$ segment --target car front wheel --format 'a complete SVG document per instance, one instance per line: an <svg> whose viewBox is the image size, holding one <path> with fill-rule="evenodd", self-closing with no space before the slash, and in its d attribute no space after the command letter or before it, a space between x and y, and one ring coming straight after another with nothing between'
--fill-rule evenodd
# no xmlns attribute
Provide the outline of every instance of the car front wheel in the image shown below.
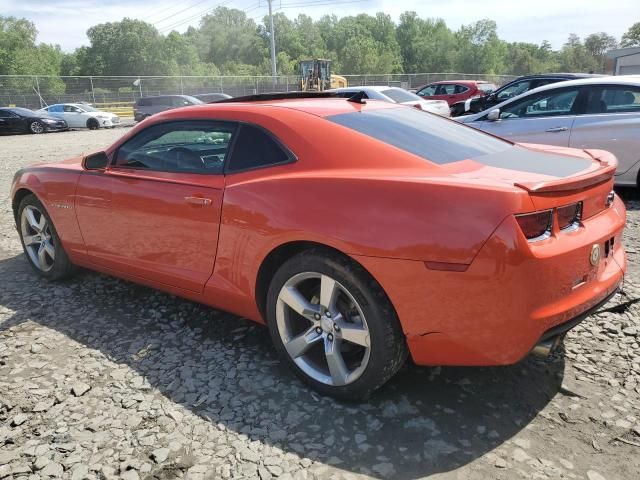
<svg viewBox="0 0 640 480"><path fill-rule="evenodd" d="M99 121L94 118L90 118L87 122L87 128L91 130L96 130L100 128Z"/></svg>
<svg viewBox="0 0 640 480"><path fill-rule="evenodd" d="M405 340L393 307L377 282L356 263L330 251L318 249L303 252L286 261L276 273L269 288L267 303L267 318L270 332L278 353L300 378L320 393L345 400L357 400L365 398L391 378L403 364L407 355Z"/></svg>
<svg viewBox="0 0 640 480"><path fill-rule="evenodd" d="M36 120L36 121L31 122L29 125L29 131L34 134L40 134L44 132L45 130L44 126L42 122Z"/></svg>
<svg viewBox="0 0 640 480"><path fill-rule="evenodd" d="M21 240L25 254L32 268L43 277L52 280L60 279L68 276L74 271L74 267L66 255L54 226L43 205L34 195L27 195L20 203L18 210L18 226Z"/></svg>

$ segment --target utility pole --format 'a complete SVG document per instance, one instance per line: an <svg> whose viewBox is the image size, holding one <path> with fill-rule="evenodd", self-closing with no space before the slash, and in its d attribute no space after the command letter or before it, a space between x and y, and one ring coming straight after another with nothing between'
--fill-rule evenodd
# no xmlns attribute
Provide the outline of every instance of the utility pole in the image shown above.
<svg viewBox="0 0 640 480"><path fill-rule="evenodd" d="M275 44L274 27L272 11L272 0L268 0L269 13L270 31L271 55L272 77L273 83L275 87L277 73L276 62Z"/></svg>

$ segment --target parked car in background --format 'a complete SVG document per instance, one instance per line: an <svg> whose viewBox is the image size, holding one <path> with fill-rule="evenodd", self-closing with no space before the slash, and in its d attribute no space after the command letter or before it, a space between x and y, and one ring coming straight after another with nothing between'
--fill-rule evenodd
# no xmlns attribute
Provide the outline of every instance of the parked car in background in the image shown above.
<svg viewBox="0 0 640 480"><path fill-rule="evenodd" d="M87 128L93 130L100 128L112 128L120 124L120 118L116 115L112 113L99 110L88 104L80 103L66 103L51 105L38 111L41 113L45 113L57 118L65 120L70 128Z"/></svg>
<svg viewBox="0 0 640 480"><path fill-rule="evenodd" d="M506 84L487 95L471 98L454 103L451 107L451 116L456 116L468 114L478 113L502 102L536 88L549 84L569 80L582 78L597 77L601 75L574 73L553 73L549 74L532 75L520 77Z"/></svg>
<svg viewBox="0 0 640 480"><path fill-rule="evenodd" d="M401 88L384 86L364 86L360 87L349 87L327 90L330 92L335 92L338 97L348 98L360 92L364 92L365 98L379 100L411 106L432 113L447 117L450 115L448 103L442 100L431 100L423 99L413 93Z"/></svg>
<svg viewBox="0 0 640 480"><path fill-rule="evenodd" d="M640 76L616 76L583 79L561 82L544 86L502 103L475 115L458 117L457 120L479 129L516 142L537 143L584 149L600 149L609 151L617 157L618 163L615 179L617 185L637 186L639 182L640 158Z"/></svg>
<svg viewBox="0 0 640 480"><path fill-rule="evenodd" d="M135 121L140 121L156 113L176 108L200 104L206 103L203 101L188 95L163 95L157 96L142 97L137 99L134 105L134 117Z"/></svg>
<svg viewBox="0 0 640 480"><path fill-rule="evenodd" d="M534 351L548 356L566 332L610 299L622 284L627 261L622 238L626 217L625 204L612 192L615 159L609 152L516 145L441 117L387 102L326 97L304 98L298 93L254 96L160 113L139 124L102 152L22 169L15 175L11 189L12 209L27 261L39 276L55 281L73 273L75 264L168 291L267 325L279 356L301 379L321 393L344 399L364 399L401 369L408 355L419 365L510 365Z"/></svg>
<svg viewBox="0 0 640 480"><path fill-rule="evenodd" d="M469 98L483 96L488 94L497 88L495 84L483 81L451 80L453 81L444 81L436 82L420 87L416 90L416 94L422 98L436 100L446 100L449 106L457 102L466 100Z"/></svg>
<svg viewBox="0 0 640 480"><path fill-rule="evenodd" d="M205 94L200 94L194 95L192 96L206 103L213 102L226 99L233 98L229 95L224 93L207 93Z"/></svg>
<svg viewBox="0 0 640 480"><path fill-rule="evenodd" d="M38 134L46 132L69 130L66 121L53 117L47 113L37 112L24 108L16 107L5 107L0 109L0 133L29 133Z"/></svg>

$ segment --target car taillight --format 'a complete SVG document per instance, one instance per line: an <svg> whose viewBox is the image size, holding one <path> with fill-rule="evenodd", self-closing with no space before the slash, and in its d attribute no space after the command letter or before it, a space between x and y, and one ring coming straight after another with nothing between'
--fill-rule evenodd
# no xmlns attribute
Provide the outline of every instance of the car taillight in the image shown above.
<svg viewBox="0 0 640 480"><path fill-rule="evenodd" d="M544 211L527 214L516 215L516 219L524 235L530 242L542 240L551 236L553 213L552 209Z"/></svg>
<svg viewBox="0 0 640 480"><path fill-rule="evenodd" d="M558 208L557 211L558 222L560 230L574 229L578 227L581 219L582 213L582 202L576 203L561 207Z"/></svg>

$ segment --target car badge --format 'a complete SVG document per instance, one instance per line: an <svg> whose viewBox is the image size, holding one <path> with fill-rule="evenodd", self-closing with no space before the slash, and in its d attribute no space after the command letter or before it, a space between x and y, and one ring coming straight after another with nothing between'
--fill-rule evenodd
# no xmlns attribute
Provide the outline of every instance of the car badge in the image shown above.
<svg viewBox="0 0 640 480"><path fill-rule="evenodd" d="M607 196L605 201L605 205L606 207L610 207L613 203L615 198L615 194L612 190Z"/></svg>
<svg viewBox="0 0 640 480"><path fill-rule="evenodd" d="M600 246L597 244L593 244L592 247L589 259L591 264L591 265L595 266L597 265L600 258L601 253L600 252Z"/></svg>

